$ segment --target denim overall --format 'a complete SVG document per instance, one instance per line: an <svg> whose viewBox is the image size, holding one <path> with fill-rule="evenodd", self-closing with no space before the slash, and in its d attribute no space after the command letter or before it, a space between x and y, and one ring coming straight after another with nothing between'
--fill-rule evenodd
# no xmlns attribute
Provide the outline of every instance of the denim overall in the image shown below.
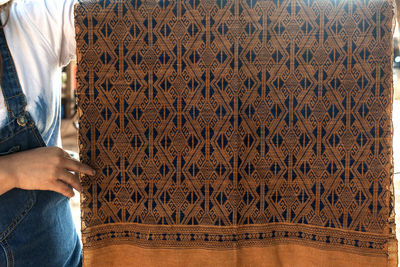
<svg viewBox="0 0 400 267"><path fill-rule="evenodd" d="M82 266L81 244L74 225L70 209L68 198L56 192L48 191L14 189L0 196L0 267L19 266L33 266L37 267L52 266L56 267L63 266ZM0 29L0 48L3 61L3 70L1 80L1 87L8 113L8 124L0 129L0 157L12 153L46 146L30 114L25 110L27 102L18 79L14 63L7 45L3 29Z"/></svg>

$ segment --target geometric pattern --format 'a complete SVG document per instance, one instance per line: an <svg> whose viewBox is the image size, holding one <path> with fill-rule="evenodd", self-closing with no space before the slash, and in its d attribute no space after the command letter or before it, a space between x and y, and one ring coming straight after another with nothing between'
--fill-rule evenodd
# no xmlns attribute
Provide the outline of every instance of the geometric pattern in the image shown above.
<svg viewBox="0 0 400 267"><path fill-rule="evenodd" d="M91 0L78 4L75 10L78 65L78 103L80 114L79 140L81 160L98 170L94 177L82 176L84 190L82 196L83 242L86 249L125 242L146 247L230 248L260 246L290 242L387 256L388 242L394 238L392 183L392 57L393 3L382 0L275 0L271 1L243 0L135 0L129 1Z"/></svg>

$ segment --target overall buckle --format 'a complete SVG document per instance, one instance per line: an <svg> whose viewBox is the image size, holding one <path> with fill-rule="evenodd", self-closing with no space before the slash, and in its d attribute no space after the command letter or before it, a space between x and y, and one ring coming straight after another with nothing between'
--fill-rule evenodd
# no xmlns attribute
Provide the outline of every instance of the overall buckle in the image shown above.
<svg viewBox="0 0 400 267"><path fill-rule="evenodd" d="M17 124L22 127L25 127L27 123L27 120L25 115L22 115L18 117L17 120Z"/></svg>

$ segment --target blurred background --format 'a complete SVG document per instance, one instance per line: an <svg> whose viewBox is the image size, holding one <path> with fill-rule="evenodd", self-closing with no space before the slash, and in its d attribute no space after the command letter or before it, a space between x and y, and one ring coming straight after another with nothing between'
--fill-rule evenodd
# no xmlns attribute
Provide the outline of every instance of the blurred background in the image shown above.
<svg viewBox="0 0 400 267"><path fill-rule="evenodd" d="M62 74L62 80L63 84L62 89L62 121L61 126L62 144L64 149L70 153L70 155L79 160L78 139L78 118L76 106L76 71L77 67L75 61L72 61L69 65L64 68ZM70 201L71 206L74 219L78 232L80 233L81 226L80 215L80 197L79 193L75 191L75 195Z"/></svg>

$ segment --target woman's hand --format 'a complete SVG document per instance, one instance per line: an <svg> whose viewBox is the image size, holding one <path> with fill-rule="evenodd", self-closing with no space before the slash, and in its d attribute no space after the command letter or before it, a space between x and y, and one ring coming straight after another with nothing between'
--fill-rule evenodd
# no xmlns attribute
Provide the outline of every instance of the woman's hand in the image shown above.
<svg viewBox="0 0 400 267"><path fill-rule="evenodd" d="M48 190L55 191L69 197L74 197L73 187L80 193L82 189L80 182L78 173L89 175L94 175L95 171L87 165L80 162L70 157L68 153L57 147L42 147L0 157L0 195L14 188L19 188L29 190Z"/></svg>

